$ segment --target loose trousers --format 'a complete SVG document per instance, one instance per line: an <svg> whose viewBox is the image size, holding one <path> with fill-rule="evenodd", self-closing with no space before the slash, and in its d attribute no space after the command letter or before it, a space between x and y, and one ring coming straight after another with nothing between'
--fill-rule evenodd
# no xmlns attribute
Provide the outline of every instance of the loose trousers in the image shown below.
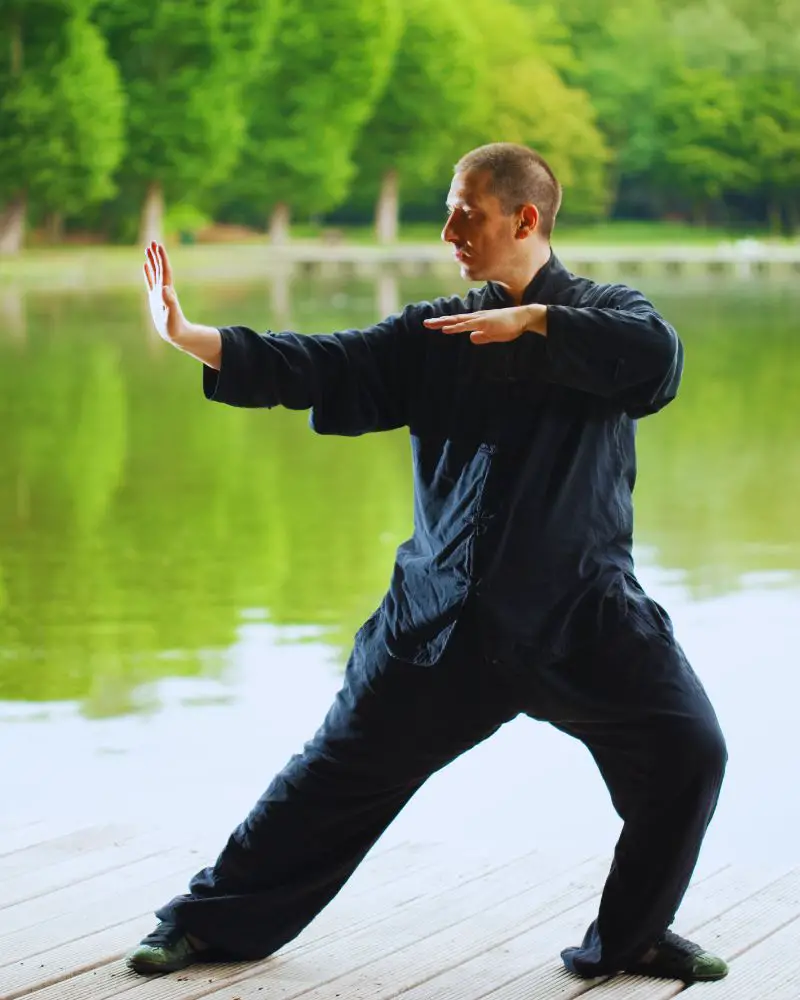
<svg viewBox="0 0 800 1000"><path fill-rule="evenodd" d="M172 921L232 959L261 959L293 939L335 896L382 833L429 776L521 713L550 723L586 744L596 761L623 825L597 914L580 945L561 953L568 969L584 977L615 974L645 951L669 926L686 889L718 797L726 762L725 744L713 708L678 644L671 635L619 621L605 628L599 638L565 660L541 667L527 651L487 636L474 610L462 617L442 659L433 666L417 666L390 657L380 637L378 616L360 631L339 692L319 731L274 779L243 822L233 832L215 864L193 876L188 894L176 897L156 913L159 919Z"/></svg>

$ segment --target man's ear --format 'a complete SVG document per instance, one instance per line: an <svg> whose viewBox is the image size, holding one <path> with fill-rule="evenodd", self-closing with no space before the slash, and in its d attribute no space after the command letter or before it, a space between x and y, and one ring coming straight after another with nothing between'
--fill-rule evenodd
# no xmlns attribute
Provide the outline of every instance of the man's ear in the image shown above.
<svg viewBox="0 0 800 1000"><path fill-rule="evenodd" d="M539 220L539 215L537 207L532 204L522 206L517 231L518 238L526 238L536 232Z"/></svg>

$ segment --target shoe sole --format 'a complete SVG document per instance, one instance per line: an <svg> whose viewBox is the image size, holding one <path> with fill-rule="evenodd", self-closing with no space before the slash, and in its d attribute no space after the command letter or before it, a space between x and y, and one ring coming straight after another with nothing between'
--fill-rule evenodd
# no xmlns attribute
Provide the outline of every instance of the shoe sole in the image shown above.
<svg viewBox="0 0 800 1000"><path fill-rule="evenodd" d="M193 959L188 961L178 963L158 964L150 963L129 958L126 961L126 967L137 974L147 976L161 974L167 974L181 970L197 962Z"/></svg>
<svg viewBox="0 0 800 1000"><path fill-rule="evenodd" d="M717 974L699 975L687 978L665 970L661 971L634 966L624 970L627 974L639 976L647 978L664 979L675 981L680 981L688 985L701 982L713 982L722 980L728 975L729 969Z"/></svg>

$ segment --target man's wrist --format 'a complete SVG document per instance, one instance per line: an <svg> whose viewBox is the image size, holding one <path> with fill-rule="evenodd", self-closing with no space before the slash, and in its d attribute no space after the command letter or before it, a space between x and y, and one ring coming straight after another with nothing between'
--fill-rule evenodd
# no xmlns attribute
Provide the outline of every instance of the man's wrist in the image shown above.
<svg viewBox="0 0 800 1000"><path fill-rule="evenodd" d="M219 328L191 323L187 321L180 331L172 340L174 346L212 368L219 370L221 365L222 336Z"/></svg>
<svg viewBox="0 0 800 1000"><path fill-rule="evenodd" d="M533 332L543 336L547 336L547 306L542 304L534 303L526 306L526 331Z"/></svg>

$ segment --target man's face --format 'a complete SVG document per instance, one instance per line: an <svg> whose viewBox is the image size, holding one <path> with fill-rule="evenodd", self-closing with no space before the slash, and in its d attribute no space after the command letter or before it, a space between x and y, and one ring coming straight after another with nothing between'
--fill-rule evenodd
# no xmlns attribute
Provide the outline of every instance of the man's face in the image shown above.
<svg viewBox="0 0 800 1000"><path fill-rule="evenodd" d="M493 280L504 282L517 271L524 253L524 241L520 240L520 213L505 215L497 197L488 192L490 177L489 171L468 171L455 174L447 198L447 219L441 235L442 240L453 245L455 259L459 262L462 277L469 280Z"/></svg>

